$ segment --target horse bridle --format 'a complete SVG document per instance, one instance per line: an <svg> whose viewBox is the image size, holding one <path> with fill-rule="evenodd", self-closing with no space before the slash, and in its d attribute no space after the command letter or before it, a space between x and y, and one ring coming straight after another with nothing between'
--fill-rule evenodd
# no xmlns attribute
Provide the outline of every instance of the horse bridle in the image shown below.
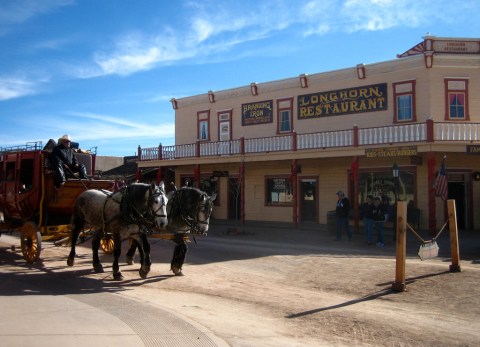
<svg viewBox="0 0 480 347"><path fill-rule="evenodd" d="M162 199L162 203L158 209L156 210L153 209L153 203L158 196L164 195L165 197L165 193L162 189L158 188L152 192L152 189L150 189L150 196L148 204L148 208L147 215L152 218L154 225L156 217L157 218L167 218L167 215L163 213L158 214L157 212L162 210L162 207L166 206L165 199Z"/></svg>
<svg viewBox="0 0 480 347"><path fill-rule="evenodd" d="M195 210L196 212L192 218L187 210L186 212L180 203L181 215L182 221L187 225L192 234L199 234L199 225L202 224L207 225L212 211L211 206L212 202L211 202L209 197L206 193L202 193L199 198L197 207ZM198 220L198 213L203 211L206 217L205 220ZM200 202L204 200L204 203Z"/></svg>

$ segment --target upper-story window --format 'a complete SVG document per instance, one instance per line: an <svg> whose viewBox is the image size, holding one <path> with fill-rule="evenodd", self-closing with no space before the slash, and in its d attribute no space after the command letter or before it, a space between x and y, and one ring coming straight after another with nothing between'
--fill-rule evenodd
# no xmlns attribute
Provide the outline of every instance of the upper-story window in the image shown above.
<svg viewBox="0 0 480 347"><path fill-rule="evenodd" d="M415 102L415 81L402 81L404 82L393 83L394 99L394 123L416 121Z"/></svg>
<svg viewBox="0 0 480 347"><path fill-rule="evenodd" d="M289 133L293 131L293 98L286 98L282 99L277 99L277 133Z"/></svg>
<svg viewBox="0 0 480 347"><path fill-rule="evenodd" d="M210 130L209 132L210 124L210 112L208 109L207 111L203 111L197 112L197 128L198 140L201 141L209 141L210 139Z"/></svg>
<svg viewBox="0 0 480 347"><path fill-rule="evenodd" d="M468 109L468 79L445 79L445 86L446 94L445 98L446 102L446 113L445 120L469 120Z"/></svg>

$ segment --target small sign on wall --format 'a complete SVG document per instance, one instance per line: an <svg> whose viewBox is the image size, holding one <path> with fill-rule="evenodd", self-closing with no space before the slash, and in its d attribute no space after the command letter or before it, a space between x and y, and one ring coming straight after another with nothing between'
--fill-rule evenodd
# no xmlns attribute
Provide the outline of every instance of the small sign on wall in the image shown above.
<svg viewBox="0 0 480 347"><path fill-rule="evenodd" d="M270 123L274 122L273 121L273 100L266 100L268 101L263 101L245 104L242 104L242 126Z"/></svg>

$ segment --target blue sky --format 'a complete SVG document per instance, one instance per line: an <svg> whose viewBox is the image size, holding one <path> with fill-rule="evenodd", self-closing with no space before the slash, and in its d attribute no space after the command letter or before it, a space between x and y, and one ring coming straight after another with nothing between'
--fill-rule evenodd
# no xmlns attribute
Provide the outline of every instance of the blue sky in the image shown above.
<svg viewBox="0 0 480 347"><path fill-rule="evenodd" d="M135 154L138 146L151 147L175 144L174 113L169 99L206 93L210 90L220 90L297 76L302 73L316 73L395 59L397 55L418 44L427 33L440 37L459 37L480 38L480 0L346 0L342 1L324 0L301 1L291 0L203 0L199 1L141 0L0 0L0 147L20 145L33 141L46 141L68 134L85 149L96 147L98 155L130 156Z"/></svg>

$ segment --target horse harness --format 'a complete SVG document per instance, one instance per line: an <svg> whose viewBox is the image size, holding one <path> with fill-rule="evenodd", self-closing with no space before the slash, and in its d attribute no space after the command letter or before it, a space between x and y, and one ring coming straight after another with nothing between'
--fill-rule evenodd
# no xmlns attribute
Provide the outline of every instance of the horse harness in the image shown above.
<svg viewBox="0 0 480 347"><path fill-rule="evenodd" d="M149 197L146 211L140 211L132 200L128 187L124 187L118 191L113 193L102 191L108 196L104 203L102 215L103 223L103 230L106 225L116 219L121 218L126 224L135 224L139 227L139 231L146 226L155 226L155 219L158 217L167 217L166 215L161 213L160 214L156 213L161 210L164 205L165 207L165 202L156 210L153 209L153 203L157 197L164 194L162 190L158 188L157 189L149 188ZM105 215L107 203L110 199L120 205L120 212L107 221ZM120 200L117 199L116 192L121 194Z"/></svg>

